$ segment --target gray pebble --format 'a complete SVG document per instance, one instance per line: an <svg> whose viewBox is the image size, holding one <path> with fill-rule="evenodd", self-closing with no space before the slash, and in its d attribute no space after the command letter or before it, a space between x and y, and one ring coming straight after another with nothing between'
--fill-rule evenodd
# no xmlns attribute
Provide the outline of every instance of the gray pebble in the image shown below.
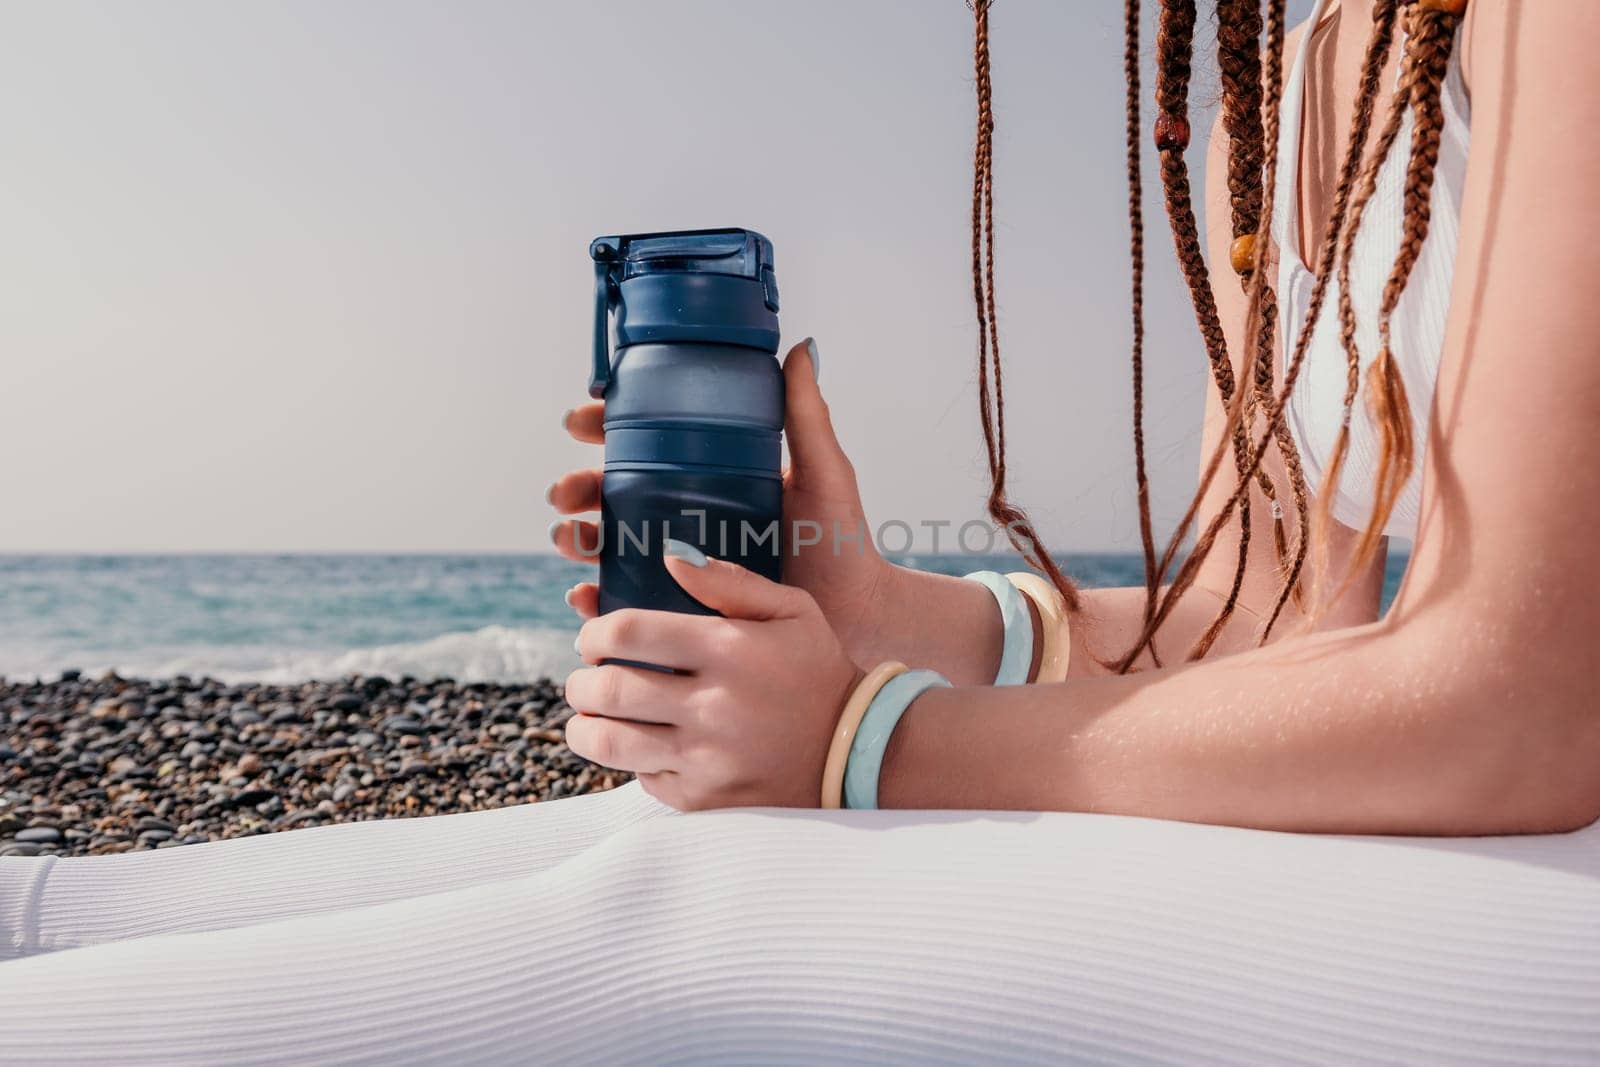
<svg viewBox="0 0 1600 1067"><path fill-rule="evenodd" d="M413 717L402 715L394 715L384 720L382 726L385 732L402 735L419 735L426 732L426 725L421 721Z"/></svg>
<svg viewBox="0 0 1600 1067"><path fill-rule="evenodd" d="M15 841L21 844L58 844L64 839L61 830L55 827L45 826L37 826L18 831L14 836Z"/></svg>

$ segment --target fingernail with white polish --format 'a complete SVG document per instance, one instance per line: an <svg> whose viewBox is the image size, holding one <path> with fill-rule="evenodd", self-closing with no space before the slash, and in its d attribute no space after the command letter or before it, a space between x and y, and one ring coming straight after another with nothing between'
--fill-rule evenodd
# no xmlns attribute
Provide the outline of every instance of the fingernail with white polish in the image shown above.
<svg viewBox="0 0 1600 1067"><path fill-rule="evenodd" d="M665 539L663 546L664 555L682 560L696 567L705 567L708 561L704 553L697 548L685 542L674 539Z"/></svg>
<svg viewBox="0 0 1600 1067"><path fill-rule="evenodd" d="M554 505L553 497L556 486L553 482L547 489L544 498L547 505Z"/></svg>
<svg viewBox="0 0 1600 1067"><path fill-rule="evenodd" d="M561 418L561 425L564 430L569 428L570 421L575 409L568 409L563 414Z"/></svg>
<svg viewBox="0 0 1600 1067"><path fill-rule="evenodd" d="M575 638L573 644L574 653L582 657L581 649L579 646L580 638Z"/></svg>
<svg viewBox="0 0 1600 1067"><path fill-rule="evenodd" d="M550 524L549 531L549 538L552 543L557 542L558 535L560 530L564 524L565 520L558 519Z"/></svg>
<svg viewBox="0 0 1600 1067"><path fill-rule="evenodd" d="M808 338L806 342L809 357L812 364L815 379L820 382L820 355L814 338Z"/></svg>
<svg viewBox="0 0 1600 1067"><path fill-rule="evenodd" d="M573 606L573 603L575 595L575 589L569 589L564 594L564 602L569 607Z"/></svg>

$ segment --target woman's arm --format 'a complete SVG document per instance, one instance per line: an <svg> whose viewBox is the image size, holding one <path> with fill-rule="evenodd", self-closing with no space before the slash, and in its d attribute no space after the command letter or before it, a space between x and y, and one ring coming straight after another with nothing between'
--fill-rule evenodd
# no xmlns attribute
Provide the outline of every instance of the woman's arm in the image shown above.
<svg viewBox="0 0 1600 1067"><path fill-rule="evenodd" d="M1592 62L1592 42L1600 37L1600 7L1584 0L1476 0L1472 44L1473 139L1450 321L1426 453L1421 528L1407 579L1383 621L1288 641L1219 661L1028 689L931 691L915 703L890 743L882 786L882 802L901 806L1078 809L1293 830L1457 834L1564 830L1600 818L1600 713L1589 666L1600 630L1600 561L1593 550L1600 523L1600 304L1588 291L1600 273L1600 202L1593 194L1600 167L1600 67Z"/></svg>

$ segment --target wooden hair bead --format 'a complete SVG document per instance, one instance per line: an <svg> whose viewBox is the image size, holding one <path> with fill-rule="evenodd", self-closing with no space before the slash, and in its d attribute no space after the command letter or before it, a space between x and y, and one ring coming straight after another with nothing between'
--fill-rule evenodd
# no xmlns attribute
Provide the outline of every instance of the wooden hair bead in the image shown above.
<svg viewBox="0 0 1600 1067"><path fill-rule="evenodd" d="M1248 273L1253 269L1256 238L1255 234L1244 234L1234 239L1230 247L1230 262L1236 273L1243 275Z"/></svg>
<svg viewBox="0 0 1600 1067"><path fill-rule="evenodd" d="M1155 143L1158 150L1163 151L1170 149L1182 150L1187 148L1190 138L1190 125L1185 117L1166 114L1162 114L1157 117L1154 129Z"/></svg>
<svg viewBox="0 0 1600 1067"><path fill-rule="evenodd" d="M1464 14L1468 5L1468 0L1418 0L1418 6L1421 10L1434 11L1456 16L1460 16Z"/></svg>

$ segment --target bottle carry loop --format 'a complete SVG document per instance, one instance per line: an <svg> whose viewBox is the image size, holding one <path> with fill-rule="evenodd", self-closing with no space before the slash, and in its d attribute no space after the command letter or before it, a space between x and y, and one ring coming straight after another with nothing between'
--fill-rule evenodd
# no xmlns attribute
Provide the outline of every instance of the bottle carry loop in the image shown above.
<svg viewBox="0 0 1600 1067"><path fill-rule="evenodd" d="M588 387L589 395L595 399L603 398L611 376L610 325L610 311L617 302L619 291L613 268L619 250L612 238L599 238L592 243L590 251L595 263L595 295L593 363Z"/></svg>

